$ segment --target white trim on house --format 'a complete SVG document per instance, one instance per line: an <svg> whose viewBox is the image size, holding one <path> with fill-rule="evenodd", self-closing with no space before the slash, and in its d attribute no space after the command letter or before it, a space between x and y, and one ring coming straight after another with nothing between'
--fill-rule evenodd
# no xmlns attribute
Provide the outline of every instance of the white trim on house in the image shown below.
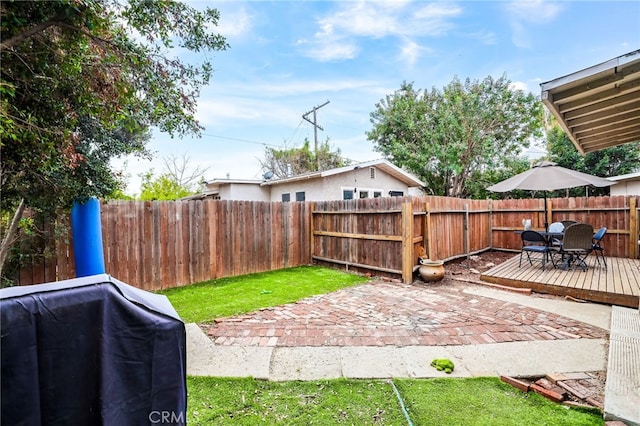
<svg viewBox="0 0 640 426"><path fill-rule="evenodd" d="M616 176L605 178L612 181L619 182L631 180L635 180L640 179L640 172L634 172L636 173L632 173Z"/></svg>
<svg viewBox="0 0 640 426"><path fill-rule="evenodd" d="M300 181L331 176L367 167L375 167L380 169L411 187L423 187L426 185L416 177L409 173L394 165L387 160L382 159L359 163L346 166L318 172L312 172L287 178L271 180L262 182L260 186L270 186Z"/></svg>

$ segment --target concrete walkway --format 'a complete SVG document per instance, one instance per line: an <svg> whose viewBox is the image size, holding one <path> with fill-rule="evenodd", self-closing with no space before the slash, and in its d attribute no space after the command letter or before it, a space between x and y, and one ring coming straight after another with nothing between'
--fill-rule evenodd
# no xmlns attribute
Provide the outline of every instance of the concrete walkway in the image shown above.
<svg viewBox="0 0 640 426"><path fill-rule="evenodd" d="M328 378L461 377L509 375L516 377L541 376L551 373L606 371L612 310L610 306L514 293L478 285L455 283L448 280L432 285L376 282L308 298L301 301L230 318L219 319L205 332L195 324L187 324L187 371L188 375L248 377L272 380L312 380ZM449 375L431 368L430 363L435 358L450 358L455 364L455 371Z"/></svg>
<svg viewBox="0 0 640 426"><path fill-rule="evenodd" d="M638 310L614 306L612 314L611 331L606 384L605 391L605 419L622 420L631 425L640 425L640 314Z"/></svg>

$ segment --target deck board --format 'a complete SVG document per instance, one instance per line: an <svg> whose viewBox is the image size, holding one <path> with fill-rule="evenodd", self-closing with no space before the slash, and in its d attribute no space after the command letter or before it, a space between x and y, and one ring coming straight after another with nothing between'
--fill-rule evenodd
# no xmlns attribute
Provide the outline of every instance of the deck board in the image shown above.
<svg viewBox="0 0 640 426"><path fill-rule="evenodd" d="M594 302L624 306L637 309L640 304L640 260L634 259L611 257L606 258L608 268L597 264L595 257L591 256L587 259L588 269L584 271L577 269L565 271L558 268L548 267L543 271L539 262L530 265L525 256L519 268L519 253L512 258L483 273L480 278L484 281L512 287L529 288L533 291L564 296L569 296Z"/></svg>

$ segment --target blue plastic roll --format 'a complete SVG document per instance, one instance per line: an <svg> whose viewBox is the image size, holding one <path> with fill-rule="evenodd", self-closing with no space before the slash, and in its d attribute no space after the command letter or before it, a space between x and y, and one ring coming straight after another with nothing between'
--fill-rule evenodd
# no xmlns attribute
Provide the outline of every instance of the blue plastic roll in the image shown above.
<svg viewBox="0 0 640 426"><path fill-rule="evenodd" d="M88 199L85 203L74 202L71 212L71 221L73 242L74 256L76 267L76 277L82 277L105 273L105 267L101 227L100 208L100 203L97 198L93 197Z"/></svg>

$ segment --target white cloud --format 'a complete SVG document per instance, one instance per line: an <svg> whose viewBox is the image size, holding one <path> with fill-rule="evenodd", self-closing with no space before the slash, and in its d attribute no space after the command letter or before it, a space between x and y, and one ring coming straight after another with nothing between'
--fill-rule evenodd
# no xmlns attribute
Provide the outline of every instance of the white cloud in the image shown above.
<svg viewBox="0 0 640 426"><path fill-rule="evenodd" d="M462 14L462 9L454 3L430 3L417 8L411 2L374 2L361 1L357 2L345 2L340 9L317 20L318 30L311 39L300 39L297 44L305 47L304 55L320 61L342 60L355 58L359 52L358 40L362 38L371 39L378 39L388 37L433 36L440 36L445 34L454 27L450 20ZM412 52L405 51L401 54L406 57Z"/></svg>
<svg viewBox="0 0 640 426"><path fill-rule="evenodd" d="M559 15L563 8L559 3L548 2L543 0L535 0L533 1L515 1L507 4L506 8L509 14L516 20L532 23L541 24L547 23L552 21Z"/></svg>
<svg viewBox="0 0 640 426"><path fill-rule="evenodd" d="M521 90L526 93L527 92L529 91L527 83L519 81L515 81L517 82L511 82L509 86L511 90Z"/></svg>
<svg viewBox="0 0 640 426"><path fill-rule="evenodd" d="M359 50L355 43L343 39L339 37L329 36L318 37L317 35L315 40L310 41L302 39L297 42L298 45L305 45L304 55L321 62L328 62L338 60L343 60L355 58Z"/></svg>
<svg viewBox="0 0 640 426"><path fill-rule="evenodd" d="M425 47L420 45L414 41L409 39L405 39L401 49L400 57L404 61L410 65L414 65L423 53L428 53L432 51L432 49Z"/></svg>
<svg viewBox="0 0 640 426"><path fill-rule="evenodd" d="M338 80L299 80L280 84L262 83L254 83L246 88L250 90L255 90L259 92L278 96L312 94L322 92L339 92L347 90L362 89L370 87L375 87L378 83L373 81L349 79Z"/></svg>
<svg viewBox="0 0 640 426"><path fill-rule="evenodd" d="M411 29L417 34L434 36L443 35L453 28L453 26L449 19L457 17L462 13L462 9L453 3L435 2L437 3L430 3L415 13L410 21L413 24Z"/></svg>
<svg viewBox="0 0 640 426"><path fill-rule="evenodd" d="M362 37L379 38L390 36L426 35L439 35L452 27L448 20L461 14L461 8L452 3L431 3L417 9L411 9L411 3L375 2L358 2L356 3L348 3L348 6L332 15L322 18L318 22L323 31L317 35L332 34L341 34L358 36Z"/></svg>
<svg viewBox="0 0 640 426"><path fill-rule="evenodd" d="M236 95L240 98L244 96L254 98L258 95L264 98L271 98L291 96L299 97L304 95L332 93L353 90L366 90L378 87L380 83L376 81L360 79L344 79L340 80L330 79L325 80L303 79L292 80L292 76L283 74L268 80L248 80L241 83L230 85L226 85L224 88L225 93L232 93Z"/></svg>
<svg viewBox="0 0 640 426"><path fill-rule="evenodd" d="M249 32L252 26L252 18L244 8L236 10L225 10L225 12L221 14L219 22L217 27L215 27L215 31L227 38L239 37Z"/></svg>
<svg viewBox="0 0 640 426"><path fill-rule="evenodd" d="M299 115L299 111L291 107L288 107L280 102L270 102L256 99L238 97L234 98L219 98L215 100L205 101L199 102L196 117L203 126L207 127L226 124L229 120L235 123L248 122L268 122L272 124L281 124L286 126L290 126L292 121Z"/></svg>
<svg viewBox="0 0 640 426"><path fill-rule="evenodd" d="M484 31L477 31L479 32L470 33L466 36L471 39L479 42L485 45L492 45L497 44L497 37L494 32Z"/></svg>
<svg viewBox="0 0 640 426"><path fill-rule="evenodd" d="M532 38L528 26L530 24L542 25L553 21L562 12L563 8L560 4L549 2L542 0L536 0L532 1L516 1L507 4L505 8L510 19L510 24L512 31L512 41L515 46L523 48L528 48L532 47Z"/></svg>

